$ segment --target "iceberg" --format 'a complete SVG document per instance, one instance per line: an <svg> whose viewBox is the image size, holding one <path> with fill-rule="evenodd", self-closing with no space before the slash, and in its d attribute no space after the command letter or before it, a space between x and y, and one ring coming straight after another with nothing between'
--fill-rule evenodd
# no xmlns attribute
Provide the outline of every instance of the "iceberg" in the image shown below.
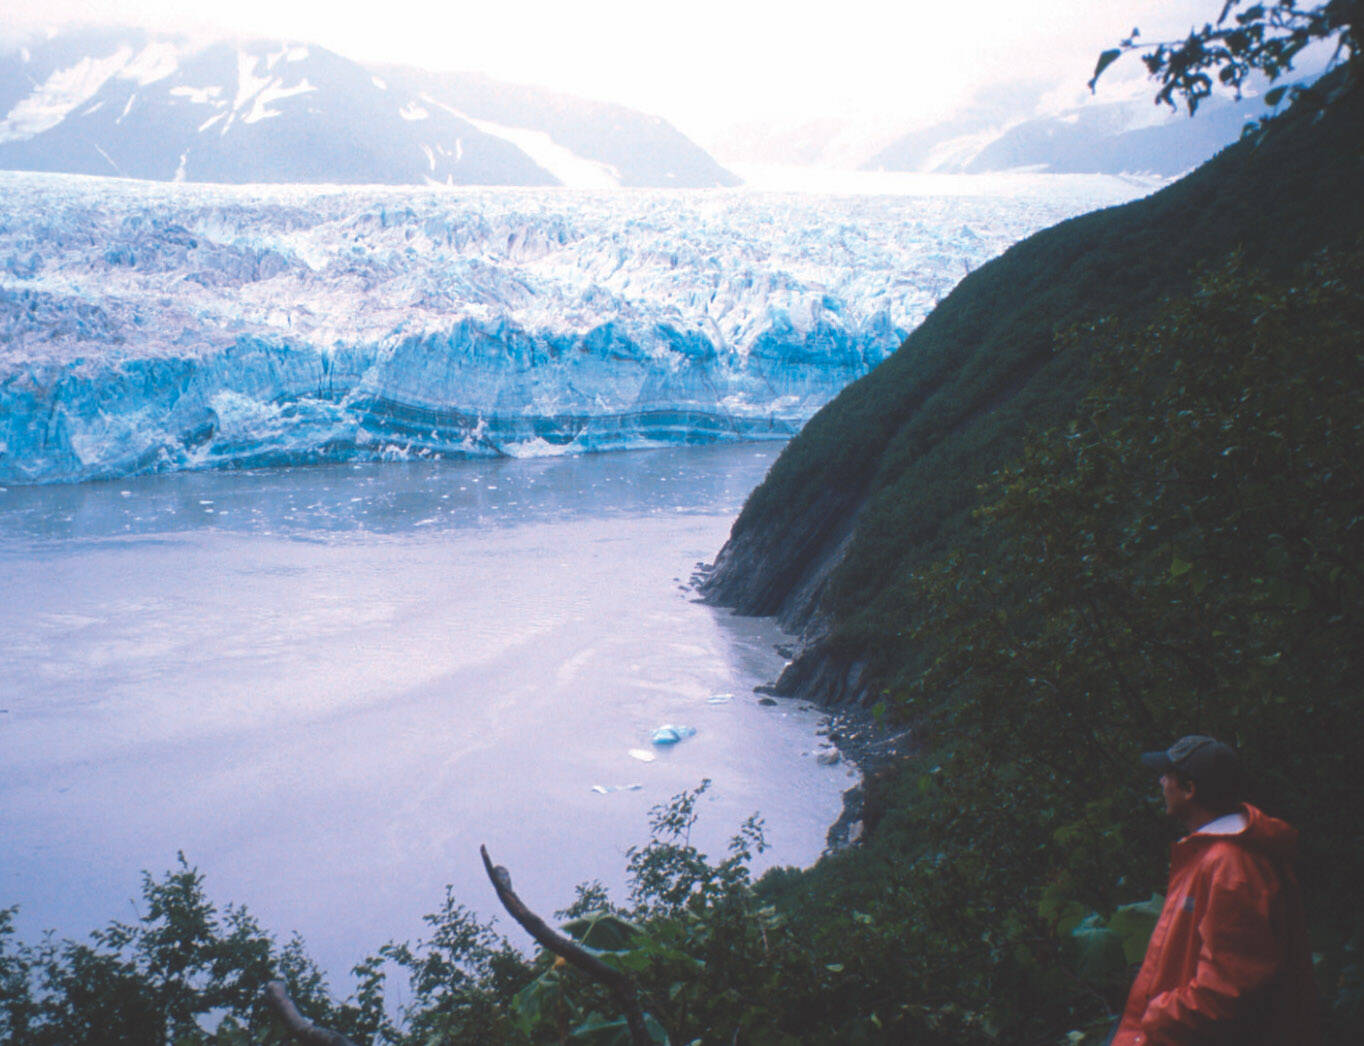
<svg viewBox="0 0 1364 1046"><path fill-rule="evenodd" d="M1078 183L1084 191L979 197L815 196L735 190L523 190L181 185L65 175L0 172L0 484L71 482L169 470L451 456L534 456L741 439L786 439L841 388L879 364L962 276L1034 229L1137 191L1122 181Z"/></svg>

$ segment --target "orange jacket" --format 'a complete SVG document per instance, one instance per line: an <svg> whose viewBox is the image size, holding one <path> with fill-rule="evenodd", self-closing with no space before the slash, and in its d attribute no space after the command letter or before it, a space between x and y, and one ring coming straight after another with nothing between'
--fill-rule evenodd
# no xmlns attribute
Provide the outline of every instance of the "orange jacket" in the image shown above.
<svg viewBox="0 0 1364 1046"><path fill-rule="evenodd" d="M1248 1046L1313 1046L1319 1039L1316 999L1299 888L1293 870L1297 831L1248 804L1242 808L1247 824L1236 834L1193 833L1173 845L1168 893L1111 1046L1189 1046L1221 1043Z"/></svg>

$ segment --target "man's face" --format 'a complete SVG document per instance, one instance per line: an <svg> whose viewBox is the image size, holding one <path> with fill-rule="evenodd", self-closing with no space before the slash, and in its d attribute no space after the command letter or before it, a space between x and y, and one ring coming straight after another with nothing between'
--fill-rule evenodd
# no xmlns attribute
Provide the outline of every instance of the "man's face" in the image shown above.
<svg viewBox="0 0 1364 1046"><path fill-rule="evenodd" d="M1167 815L1182 820L1186 813L1191 802L1194 790L1192 785L1185 786L1174 772L1167 772L1161 776L1160 782Z"/></svg>

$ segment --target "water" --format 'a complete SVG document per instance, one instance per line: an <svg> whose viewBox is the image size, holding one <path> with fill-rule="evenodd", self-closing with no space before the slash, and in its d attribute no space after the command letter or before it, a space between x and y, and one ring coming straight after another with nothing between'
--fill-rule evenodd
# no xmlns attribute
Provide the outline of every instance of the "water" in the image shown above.
<svg viewBox="0 0 1364 1046"><path fill-rule="evenodd" d="M450 882L460 900L486 916L499 911L477 856L480 842L510 870L523 899L546 915L571 900L574 883L599 878L622 897L625 848L645 839L647 808L711 777L697 837L714 854L747 814L762 812L773 847L762 862L808 864L819 854L851 771L815 763L819 713L793 705L759 706L751 689L780 672L774 626L702 607L684 585L697 562L714 556L743 500L780 448L749 444L539 460L372 465L169 475L116 482L0 490L0 905L20 904L19 928L30 941L48 927L70 936L134 914L140 871L172 868L179 849L205 873L211 898L244 904L277 935L298 931L341 988L349 966L390 938L414 938ZM697 727L697 735L668 750L649 745L650 733L664 722ZM642 786L601 795L593 787ZM631 749L657 753L641 763Z"/></svg>

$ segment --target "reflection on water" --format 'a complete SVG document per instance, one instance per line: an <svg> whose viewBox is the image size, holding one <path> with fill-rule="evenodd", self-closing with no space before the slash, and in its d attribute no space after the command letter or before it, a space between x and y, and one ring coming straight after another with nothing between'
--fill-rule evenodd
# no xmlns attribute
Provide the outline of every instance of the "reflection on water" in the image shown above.
<svg viewBox="0 0 1364 1046"><path fill-rule="evenodd" d="M523 897L546 913L570 900L573 883L597 877L619 889L625 848L643 838L647 808L709 776L714 782L699 830L714 849L753 810L766 816L774 863L807 863L819 853L849 771L815 764L817 712L757 705L750 688L780 671L772 626L698 606L684 584L696 562L714 556L747 492L758 482L779 448L745 445L525 461L376 465L173 475L68 487L13 488L0 492L0 903L21 905L20 926L30 938L48 926L73 935L128 914L142 868L167 869L179 848L206 873L213 898L244 903L278 934L297 930L339 980L352 962L390 937L415 936L448 882L465 904L491 915L496 907L476 856L480 841L513 870ZM630 756L664 722L696 726L697 734L645 764Z"/></svg>

